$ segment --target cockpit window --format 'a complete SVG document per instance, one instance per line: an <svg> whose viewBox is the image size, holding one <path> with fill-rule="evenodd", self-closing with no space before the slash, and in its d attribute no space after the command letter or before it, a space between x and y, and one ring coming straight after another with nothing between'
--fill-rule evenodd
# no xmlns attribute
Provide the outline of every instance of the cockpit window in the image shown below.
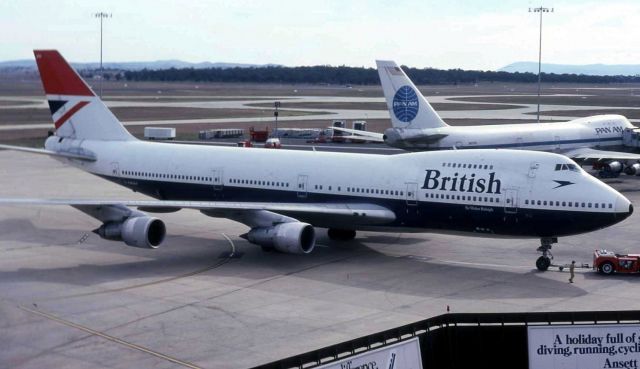
<svg viewBox="0 0 640 369"><path fill-rule="evenodd" d="M561 171L568 170L576 172L579 172L579 167L575 164L556 164L555 169L555 171Z"/></svg>

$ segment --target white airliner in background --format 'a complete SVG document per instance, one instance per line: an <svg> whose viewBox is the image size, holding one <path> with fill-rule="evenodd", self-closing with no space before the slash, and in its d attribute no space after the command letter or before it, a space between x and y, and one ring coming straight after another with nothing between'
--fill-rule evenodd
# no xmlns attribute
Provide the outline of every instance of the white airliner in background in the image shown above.
<svg viewBox="0 0 640 369"><path fill-rule="evenodd" d="M636 128L622 115L600 115L587 117L561 123L536 123L469 126L450 126L445 123L400 67L394 61L376 61L381 83L391 118L392 128L388 128L383 134L340 128L333 128L351 134L348 138L384 142L390 146L413 151L459 149L498 148L522 149L560 153L578 162L589 161L602 161L609 172L618 173L624 170L628 174L640 174L640 154L614 151L603 151L604 148L612 149L622 147L622 132L628 128Z"/></svg>
<svg viewBox="0 0 640 369"><path fill-rule="evenodd" d="M484 150L410 153L390 156L343 153L256 149L156 143L137 140L132 136L56 50L36 50L35 55L56 130L45 142L45 149L31 149L4 145L0 147L48 155L83 170L152 197L156 200L126 201L87 199L0 199L0 205L69 205L99 220L102 224L95 232L105 239L124 241L129 247L156 248L164 241L166 227L162 221L145 213L175 211L183 208L196 209L209 216L228 218L245 224L251 229L242 237L264 248L299 254L311 253L315 245L315 226L328 228L329 238L346 240L354 237L357 230L408 232L430 232L489 237L540 238L543 255L535 263L540 270L546 270L550 263L550 247L559 237L597 230L620 222L632 213L633 207L625 197L612 188L587 174L566 157L551 153L504 150Z"/></svg>

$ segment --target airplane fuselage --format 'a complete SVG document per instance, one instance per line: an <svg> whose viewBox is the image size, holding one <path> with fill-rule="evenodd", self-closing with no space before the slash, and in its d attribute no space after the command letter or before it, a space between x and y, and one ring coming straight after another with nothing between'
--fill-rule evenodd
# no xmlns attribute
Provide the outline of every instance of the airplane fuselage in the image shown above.
<svg viewBox="0 0 640 369"><path fill-rule="evenodd" d="M298 219L322 227L345 229L420 231L500 237L538 238L570 235L598 229L618 222L629 214L629 203L623 196L578 168L568 169L572 161L564 157L533 152L498 150L479 150L452 154L447 152L417 153L385 156L377 155L218 147L129 141L125 142L63 139L53 136L46 141L46 149L58 151L91 152L98 160L94 162L61 159L84 170L158 199L171 200L302 203L379 205L394 212L396 220L372 226L356 222L351 224L337 223L329 217L297 215Z"/></svg>
<svg viewBox="0 0 640 369"><path fill-rule="evenodd" d="M536 123L470 126L450 126L435 128L412 129L408 128L391 128L385 131L385 142L392 146L409 150L433 150L495 148L521 149L562 153L569 150L586 147L595 148L616 148L622 146L622 135L625 128L635 128L625 117L618 115L599 115L558 123ZM429 140L428 136L446 136L438 140Z"/></svg>

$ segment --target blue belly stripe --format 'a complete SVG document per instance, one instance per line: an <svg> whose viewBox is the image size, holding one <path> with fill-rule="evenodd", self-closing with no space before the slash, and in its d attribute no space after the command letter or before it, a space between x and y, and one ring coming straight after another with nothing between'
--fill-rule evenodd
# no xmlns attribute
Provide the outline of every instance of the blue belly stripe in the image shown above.
<svg viewBox="0 0 640 369"><path fill-rule="evenodd" d="M472 148L476 149L507 148L524 148L538 146L542 146L570 144L578 144L582 143L589 144L595 144L605 142L609 142L620 141L620 144L622 144L622 137L609 137L608 138L594 139L579 139L569 140L549 141L529 142L513 143L503 144L481 145L468 145L455 148L462 149Z"/></svg>

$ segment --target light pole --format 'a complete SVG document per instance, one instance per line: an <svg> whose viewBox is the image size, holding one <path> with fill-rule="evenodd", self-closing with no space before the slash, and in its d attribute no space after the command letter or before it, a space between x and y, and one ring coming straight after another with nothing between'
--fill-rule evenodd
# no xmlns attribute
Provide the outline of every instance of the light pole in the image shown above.
<svg viewBox="0 0 640 369"><path fill-rule="evenodd" d="M540 123L540 107L541 85L541 57L542 35L542 14L555 11L552 7L551 9L540 6L541 7L535 8L529 8L529 12L540 13L539 20L539 59L538 82L538 86L537 97L538 95L537 104L537 122Z"/></svg>
<svg viewBox="0 0 640 369"><path fill-rule="evenodd" d="M112 13L99 12L94 14L94 18L95 17L100 19L100 93L99 91L100 98L102 98L104 73L103 72L103 20L106 18L112 18Z"/></svg>
<svg viewBox="0 0 640 369"><path fill-rule="evenodd" d="M275 121L275 131L278 136L276 137L279 137L278 126L278 118L279 114L278 109L281 105L281 102L279 101L275 101L274 104L275 109L274 113Z"/></svg>

